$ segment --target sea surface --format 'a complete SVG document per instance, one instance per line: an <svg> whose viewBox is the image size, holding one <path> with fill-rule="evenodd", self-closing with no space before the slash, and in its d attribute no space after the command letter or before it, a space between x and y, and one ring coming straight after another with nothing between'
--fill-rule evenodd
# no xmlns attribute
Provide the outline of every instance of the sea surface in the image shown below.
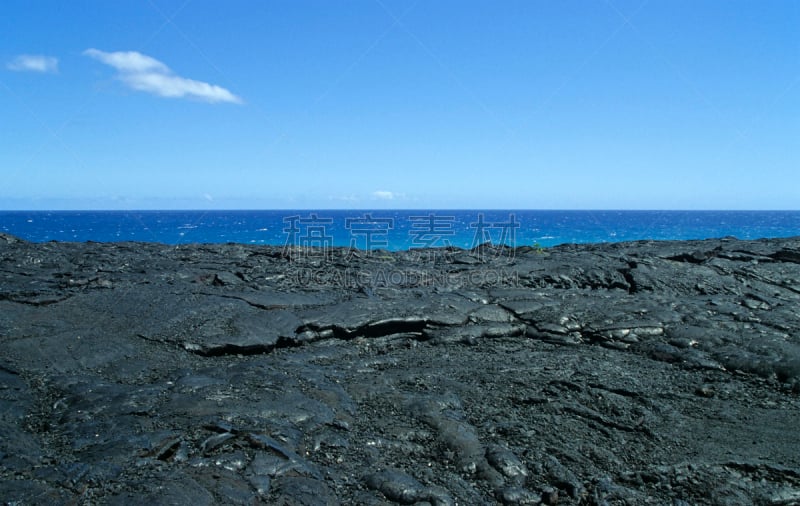
<svg viewBox="0 0 800 506"><path fill-rule="evenodd" d="M638 240L680 240L714 238L732 236L742 239L800 236L800 211L599 211L527 210L505 211L490 210L402 211L326 210L315 211L256 210L252 211L0 211L0 231L34 242L57 241L142 241L172 244L233 242L247 244L313 246L349 246L361 249L400 250L419 247L455 246L469 248L488 241L513 246L528 245L546 247L566 243L596 243Z"/></svg>

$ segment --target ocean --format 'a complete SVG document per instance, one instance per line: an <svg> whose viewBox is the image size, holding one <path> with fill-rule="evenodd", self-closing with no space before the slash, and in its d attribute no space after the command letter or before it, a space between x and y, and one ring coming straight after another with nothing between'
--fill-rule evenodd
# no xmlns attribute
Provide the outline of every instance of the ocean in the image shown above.
<svg viewBox="0 0 800 506"><path fill-rule="evenodd" d="M639 240L687 240L732 236L742 239L800 236L800 211L600 211L524 210L509 211L451 210L428 211L412 210L325 210L315 211L301 210L199 211L0 211L0 231L34 242L59 241L140 241L173 244L234 242L243 244L313 246L349 246L361 249L403 250L408 248L453 246L469 248L488 241L511 246L551 246L566 243L597 243Z"/></svg>

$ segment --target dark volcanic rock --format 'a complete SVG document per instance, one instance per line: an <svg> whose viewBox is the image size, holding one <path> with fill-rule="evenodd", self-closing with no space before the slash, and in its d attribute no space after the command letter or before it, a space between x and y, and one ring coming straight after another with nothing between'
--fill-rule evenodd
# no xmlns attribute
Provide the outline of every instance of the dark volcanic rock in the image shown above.
<svg viewBox="0 0 800 506"><path fill-rule="evenodd" d="M800 440L796 436L800 401L800 239L741 241L733 239L561 246L545 250L480 247L470 251L348 252L223 245L29 243L0 233L0 499L15 504L483 504L800 504Z"/></svg>

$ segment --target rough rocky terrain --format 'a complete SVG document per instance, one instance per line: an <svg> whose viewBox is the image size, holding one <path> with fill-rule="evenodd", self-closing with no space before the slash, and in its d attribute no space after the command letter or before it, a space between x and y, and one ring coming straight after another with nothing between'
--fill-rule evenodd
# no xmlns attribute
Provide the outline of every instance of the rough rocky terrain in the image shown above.
<svg viewBox="0 0 800 506"><path fill-rule="evenodd" d="M0 498L7 504L367 504L471 505L486 504L800 504L800 238L748 241L729 239L683 242L649 242L533 248L382 252L326 251L228 245L175 246L132 243L31 243L0 235Z"/></svg>

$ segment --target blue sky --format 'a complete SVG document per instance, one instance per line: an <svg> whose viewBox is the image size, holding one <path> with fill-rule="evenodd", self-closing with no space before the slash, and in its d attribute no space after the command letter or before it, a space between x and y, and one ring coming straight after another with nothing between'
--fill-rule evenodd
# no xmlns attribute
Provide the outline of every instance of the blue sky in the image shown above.
<svg viewBox="0 0 800 506"><path fill-rule="evenodd" d="M680 209L799 209L800 199L800 1L597 0L567 1L373 0L231 0L51 1L3 0L0 13L0 209L297 209L377 208Z"/></svg>

